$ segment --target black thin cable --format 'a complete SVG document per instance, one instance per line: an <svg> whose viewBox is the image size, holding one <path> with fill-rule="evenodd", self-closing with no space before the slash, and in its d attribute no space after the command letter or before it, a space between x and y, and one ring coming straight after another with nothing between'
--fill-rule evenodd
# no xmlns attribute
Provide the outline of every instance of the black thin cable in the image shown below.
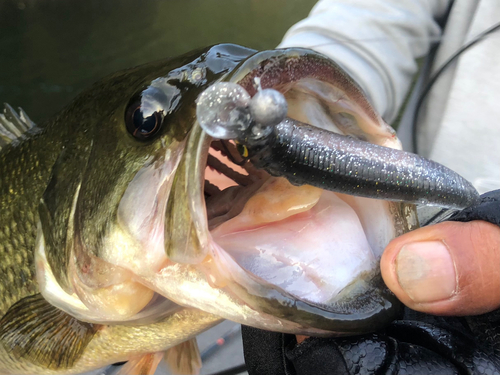
<svg viewBox="0 0 500 375"><path fill-rule="evenodd" d="M241 373L247 370L245 364L241 364L241 365L236 366L219 372L210 374L211 375L236 375Z"/></svg>
<svg viewBox="0 0 500 375"><path fill-rule="evenodd" d="M446 68L460 56L461 54L480 41L489 34L490 34L500 29L500 23L497 23L485 31L478 35L469 42L463 46L448 59L437 71L428 82L420 94L417 102L413 116L412 125L412 133L413 151L418 154L418 146L417 133L418 128L417 123L419 112L424 100L430 91L432 87L437 80Z"/></svg>

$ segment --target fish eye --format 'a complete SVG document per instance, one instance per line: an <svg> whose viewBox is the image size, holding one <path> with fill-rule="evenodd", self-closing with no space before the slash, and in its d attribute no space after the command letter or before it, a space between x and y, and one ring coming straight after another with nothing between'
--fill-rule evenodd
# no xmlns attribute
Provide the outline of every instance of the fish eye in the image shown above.
<svg viewBox="0 0 500 375"><path fill-rule="evenodd" d="M160 77L151 82L151 84L141 92L133 96L125 112L125 123L128 131L136 140L145 141L152 139L159 134L161 128L168 122L168 118L179 109L181 102L182 91L171 78Z"/></svg>
<svg viewBox="0 0 500 375"><path fill-rule="evenodd" d="M133 101L128 107L125 114L125 122L128 132L135 138L142 141L149 140L155 136L161 128L164 117L163 111L154 111L151 115L144 117L143 110L141 106L141 100L139 99Z"/></svg>

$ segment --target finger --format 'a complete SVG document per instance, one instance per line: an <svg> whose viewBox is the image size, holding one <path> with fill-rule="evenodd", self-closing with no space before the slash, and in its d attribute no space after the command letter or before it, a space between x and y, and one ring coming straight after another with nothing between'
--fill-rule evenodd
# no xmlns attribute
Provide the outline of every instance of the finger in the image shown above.
<svg viewBox="0 0 500 375"><path fill-rule="evenodd" d="M468 223L454 222L446 222L418 229L395 239L387 247L381 259L381 269L384 280L387 285L403 303L412 309L438 315L475 315L491 311L500 307L500 227L484 221L473 221Z"/></svg>

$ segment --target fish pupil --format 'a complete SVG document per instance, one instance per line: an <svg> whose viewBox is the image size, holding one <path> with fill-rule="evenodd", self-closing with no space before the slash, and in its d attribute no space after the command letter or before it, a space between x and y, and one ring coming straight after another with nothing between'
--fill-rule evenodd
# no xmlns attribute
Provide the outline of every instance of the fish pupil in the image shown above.
<svg viewBox="0 0 500 375"><path fill-rule="evenodd" d="M155 111L151 116L144 117L140 104L135 104L137 105L130 106L126 113L125 120L127 129L132 136L139 140L147 140L152 138L158 132L161 127L163 120L163 111Z"/></svg>
<svg viewBox="0 0 500 375"><path fill-rule="evenodd" d="M134 113L133 118L134 125L136 126L136 132L139 132L145 135L149 134L154 131L157 126L158 122L158 113L156 112L152 115L145 118L143 117L142 112L139 107Z"/></svg>

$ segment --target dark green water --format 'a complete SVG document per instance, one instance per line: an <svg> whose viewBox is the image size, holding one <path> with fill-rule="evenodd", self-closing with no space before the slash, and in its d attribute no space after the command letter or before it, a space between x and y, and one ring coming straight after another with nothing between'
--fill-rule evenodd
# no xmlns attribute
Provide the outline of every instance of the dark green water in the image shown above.
<svg viewBox="0 0 500 375"><path fill-rule="evenodd" d="M21 106L35 122L40 122L58 110L84 88L101 77L114 71L186 52L194 48L224 42L231 42L262 50L275 47L289 27L307 15L316 0L32 0L28 1L0 0L0 103L7 102L16 107Z"/></svg>

